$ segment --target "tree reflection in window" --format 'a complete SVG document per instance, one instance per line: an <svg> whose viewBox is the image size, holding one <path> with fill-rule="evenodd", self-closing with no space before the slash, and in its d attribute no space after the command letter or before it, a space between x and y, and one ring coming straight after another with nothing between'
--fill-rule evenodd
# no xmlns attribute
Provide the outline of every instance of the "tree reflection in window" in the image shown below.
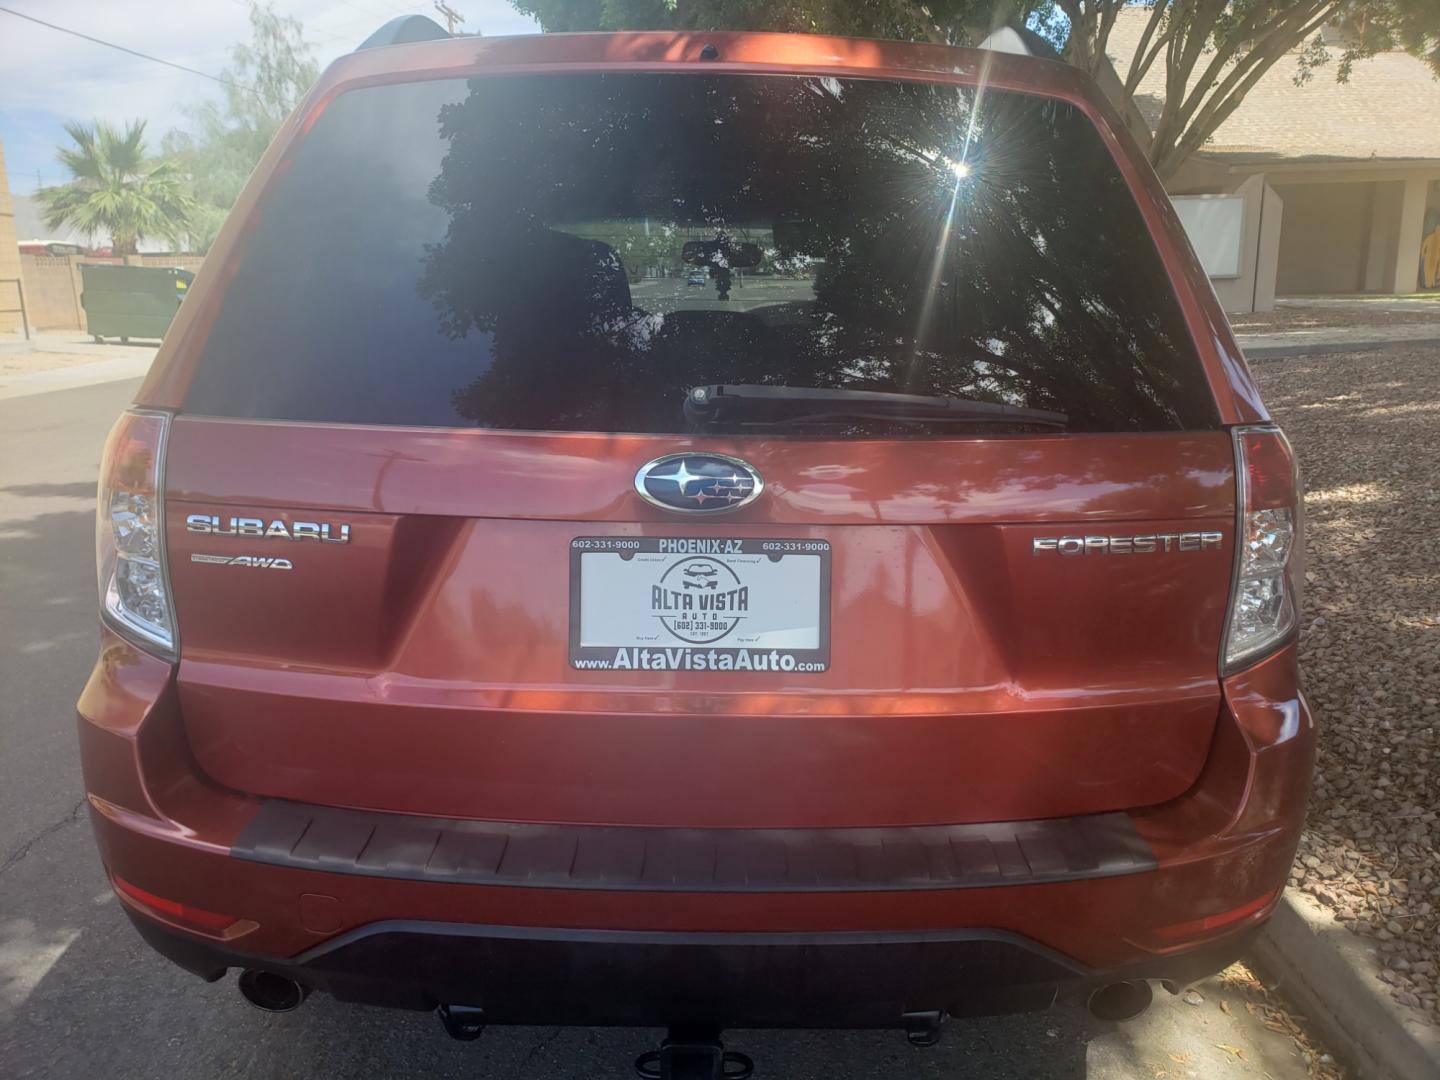
<svg viewBox="0 0 1440 1080"><path fill-rule="evenodd" d="M452 338L483 330L475 343L491 352L481 374L452 395L458 413L485 426L562 430L681 431L683 391L696 383L761 383L882 390L973 398L1067 412L1077 430L1154 430L1213 425L1213 409L1161 262L1120 174L1087 118L1069 104L1038 96L988 91L972 123L974 89L932 84L815 78L625 74L480 78L439 114L445 157L428 195L450 218L444 240L427 246L419 288ZM710 267L700 289L679 254L686 238L756 242L764 256L721 300Z"/></svg>

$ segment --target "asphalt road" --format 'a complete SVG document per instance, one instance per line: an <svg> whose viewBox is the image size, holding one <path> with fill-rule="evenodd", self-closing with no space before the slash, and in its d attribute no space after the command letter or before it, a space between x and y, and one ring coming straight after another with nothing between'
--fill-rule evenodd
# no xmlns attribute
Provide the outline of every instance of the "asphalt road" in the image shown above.
<svg viewBox="0 0 1440 1080"><path fill-rule="evenodd" d="M209 986L168 965L140 942L109 892L87 826L73 733L73 703L94 659L93 497L99 455L106 431L138 384L129 380L0 401L0 1078L263 1078L410 1077L596 1078L629 1076L629 1061L658 1042L659 1032L560 1028L493 1030L473 1045L448 1041L434 1017L349 1006L318 996L289 1016L267 1017L242 1004L231 978ZM1161 993L1149 1014L1122 1027L1093 1024L1076 1005L1037 1015L950 1024L940 1047L915 1051L896 1033L731 1033L726 1043L756 1057L758 1080L833 1077L954 1077L1130 1080L1222 1076L1301 1080L1307 1073L1289 1040L1264 1029L1235 990L1211 979L1194 1005Z"/></svg>

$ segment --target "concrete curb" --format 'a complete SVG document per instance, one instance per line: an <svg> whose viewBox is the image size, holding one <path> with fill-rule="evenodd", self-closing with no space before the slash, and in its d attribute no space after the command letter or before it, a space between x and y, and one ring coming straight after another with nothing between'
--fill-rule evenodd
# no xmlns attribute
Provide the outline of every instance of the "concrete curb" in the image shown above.
<svg viewBox="0 0 1440 1080"><path fill-rule="evenodd" d="M1276 983L1278 989L1315 1027L1331 1051L1366 1080L1433 1080L1440 1075L1440 1030L1423 1022L1418 1014L1395 1001L1376 973L1381 969L1373 946L1338 923L1309 896L1288 891L1255 944L1253 955L1260 969Z"/></svg>
<svg viewBox="0 0 1440 1080"><path fill-rule="evenodd" d="M1393 338L1339 342L1332 341L1290 345L1246 345L1244 336L1236 336L1242 351L1248 360L1255 361L1273 360L1306 355L1327 355L1339 353L1371 351L1420 346L1440 346L1440 337Z"/></svg>

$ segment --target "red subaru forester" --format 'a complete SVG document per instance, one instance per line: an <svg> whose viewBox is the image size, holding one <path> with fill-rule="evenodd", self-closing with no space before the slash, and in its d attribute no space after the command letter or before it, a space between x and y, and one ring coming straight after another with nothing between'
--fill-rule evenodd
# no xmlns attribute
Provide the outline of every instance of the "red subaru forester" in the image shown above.
<svg viewBox="0 0 1440 1080"><path fill-rule="evenodd" d="M348 1000L436 1010L461 1038L492 1022L671 1025L673 1055L730 1026L896 1026L927 1042L946 1016L1045 1007L1060 995L1099 993L1111 1012L1228 964L1277 903L1297 843L1316 739L1295 666L1302 534L1296 472L1167 199L1115 112L1079 72L1052 60L924 45L764 34L624 34L428 40L409 22L328 68L253 175L105 456L98 504L101 655L78 705L85 778L104 867L140 934L169 959L211 981L236 968L252 1003L284 1010L318 989Z"/></svg>

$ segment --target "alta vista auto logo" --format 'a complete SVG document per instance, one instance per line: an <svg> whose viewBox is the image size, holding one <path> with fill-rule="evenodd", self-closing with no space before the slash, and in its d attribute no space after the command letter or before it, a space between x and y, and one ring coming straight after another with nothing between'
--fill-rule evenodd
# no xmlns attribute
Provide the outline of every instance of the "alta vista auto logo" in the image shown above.
<svg viewBox="0 0 1440 1080"><path fill-rule="evenodd" d="M675 638L694 645L712 644L726 637L740 624L749 608L749 589L730 566L713 558L698 556L683 559L671 564L651 588L651 611Z"/></svg>

